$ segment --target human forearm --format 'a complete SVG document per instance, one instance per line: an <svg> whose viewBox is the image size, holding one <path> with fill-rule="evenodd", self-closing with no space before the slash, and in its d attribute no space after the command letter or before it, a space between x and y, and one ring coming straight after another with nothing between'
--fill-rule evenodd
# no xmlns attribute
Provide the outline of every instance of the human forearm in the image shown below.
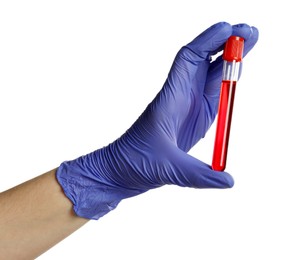
<svg viewBox="0 0 285 260"><path fill-rule="evenodd" d="M0 234L0 259L33 259L47 250L68 236L87 222L88 220L80 218L73 213L71 202L65 196L60 186L57 182L55 176L56 170L53 170L38 177L6 191L0 194Z"/></svg>

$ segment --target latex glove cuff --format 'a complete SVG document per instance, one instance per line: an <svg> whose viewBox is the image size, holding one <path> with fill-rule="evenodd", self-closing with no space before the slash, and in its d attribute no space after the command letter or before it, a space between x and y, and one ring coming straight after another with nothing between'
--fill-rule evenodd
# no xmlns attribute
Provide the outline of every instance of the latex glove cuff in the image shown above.
<svg viewBox="0 0 285 260"><path fill-rule="evenodd" d="M127 198L135 196L142 193L144 191L127 189L122 187L117 187L91 179L86 173L80 166L76 160L72 161L67 161L62 163L57 170L56 176L59 183L63 189L66 196L70 199L73 204L74 211L78 216L89 219L98 219L117 207L117 206L121 200Z"/></svg>

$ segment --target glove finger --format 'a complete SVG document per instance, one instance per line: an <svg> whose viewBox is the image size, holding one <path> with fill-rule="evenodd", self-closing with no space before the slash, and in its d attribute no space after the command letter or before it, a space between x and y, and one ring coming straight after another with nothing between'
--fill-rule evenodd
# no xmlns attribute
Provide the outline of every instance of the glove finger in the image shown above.
<svg viewBox="0 0 285 260"><path fill-rule="evenodd" d="M198 64L196 63L205 60L209 60L211 55L212 55L218 51L232 33L232 26L225 22L220 22L213 25L206 30L198 36L191 42L182 48L179 53L181 57L188 61L189 61L193 64Z"/></svg>
<svg viewBox="0 0 285 260"><path fill-rule="evenodd" d="M231 175L225 172L221 172L212 170L210 166L180 150L176 148L176 151L171 155L173 168L173 176L169 177L168 180L171 184L174 184L185 187L204 188L230 188L234 186L234 181Z"/></svg>
<svg viewBox="0 0 285 260"><path fill-rule="evenodd" d="M245 57L248 53L253 48L257 42L259 37L259 32L257 28L253 27L251 27L251 34L249 38L245 39L244 47L244 51L243 56Z"/></svg>

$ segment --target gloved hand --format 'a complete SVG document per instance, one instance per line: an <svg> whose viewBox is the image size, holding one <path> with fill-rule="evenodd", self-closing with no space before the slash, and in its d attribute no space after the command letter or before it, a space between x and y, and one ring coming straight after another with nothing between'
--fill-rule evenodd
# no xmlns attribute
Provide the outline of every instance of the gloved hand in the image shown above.
<svg viewBox="0 0 285 260"><path fill-rule="evenodd" d="M66 195L73 203L75 213L79 216L90 219L97 219L116 207L121 200L167 184L199 188L228 188L233 186L234 182L231 176L225 172L216 172L208 165L187 154L190 149L203 137L213 122L217 111L222 72L222 59L211 62L211 56L222 50L224 44L229 36L236 35L245 38L244 55L256 44L258 37L258 32L256 28L243 24L232 26L224 21L210 27L178 52L163 88L133 125L119 138L108 146L81 157L75 160L62 163L57 171L57 178Z"/></svg>

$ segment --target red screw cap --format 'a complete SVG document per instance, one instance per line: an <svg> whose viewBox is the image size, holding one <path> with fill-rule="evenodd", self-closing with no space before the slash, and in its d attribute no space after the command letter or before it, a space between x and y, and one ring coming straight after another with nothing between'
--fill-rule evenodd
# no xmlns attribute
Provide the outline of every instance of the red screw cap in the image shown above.
<svg viewBox="0 0 285 260"><path fill-rule="evenodd" d="M225 47L223 55L223 59L230 62L235 61L239 62L242 60L244 44L244 40L242 37L236 36L233 36L229 37L225 45Z"/></svg>

